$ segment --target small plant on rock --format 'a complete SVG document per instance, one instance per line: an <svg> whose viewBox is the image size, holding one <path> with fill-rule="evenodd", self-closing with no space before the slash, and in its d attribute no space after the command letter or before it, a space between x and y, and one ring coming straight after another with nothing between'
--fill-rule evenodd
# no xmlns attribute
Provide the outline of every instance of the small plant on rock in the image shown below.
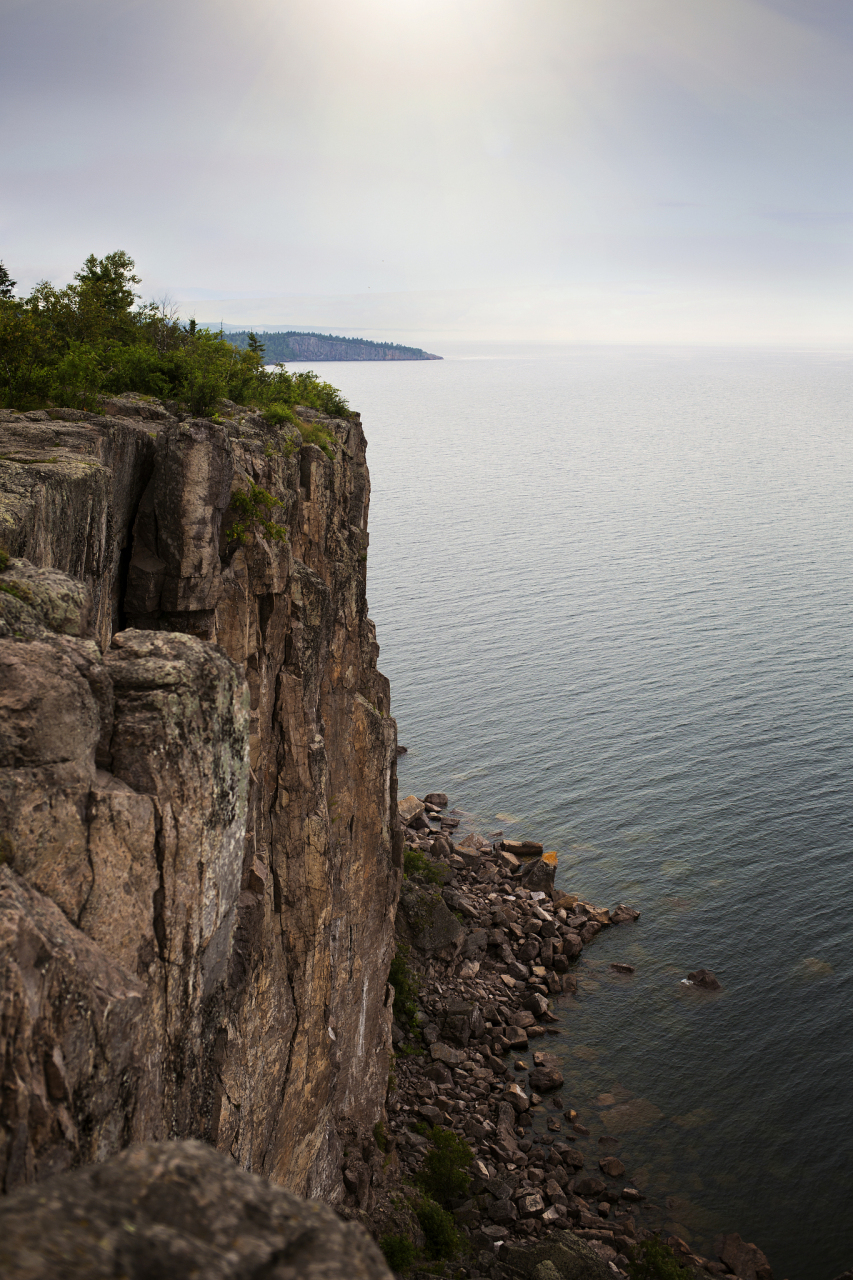
<svg viewBox="0 0 853 1280"><path fill-rule="evenodd" d="M632 1248L628 1271L631 1280L684 1280L688 1273L678 1261L672 1249L657 1236L643 1241Z"/></svg>
<svg viewBox="0 0 853 1280"><path fill-rule="evenodd" d="M390 967L388 980L394 988L395 992L393 1006L394 1019L401 1028L412 1030L415 1025L415 1017L418 1011L417 1000L419 985L417 977L408 965L409 949L405 944L399 943Z"/></svg>
<svg viewBox="0 0 853 1280"><path fill-rule="evenodd" d="M408 877L416 877L428 883L438 885L444 883L444 878L441 872L421 850L410 848L404 848L404 874Z"/></svg>
<svg viewBox="0 0 853 1280"><path fill-rule="evenodd" d="M282 505L281 501L273 497L269 492L249 480L249 492L239 490L232 494L229 510L237 515L230 528L230 538L244 545L249 534L256 526L261 528L266 537L274 541L287 542L287 529L271 519L271 512Z"/></svg>
<svg viewBox="0 0 853 1280"><path fill-rule="evenodd" d="M409 1239L402 1235L386 1235L381 1238L379 1242L381 1250L390 1269L395 1272L402 1272L408 1270L415 1263L417 1256L417 1250L415 1244Z"/></svg>
<svg viewBox="0 0 853 1280"><path fill-rule="evenodd" d="M425 1252L430 1259L448 1258L461 1251L465 1244L455 1225L452 1215L429 1197L425 1197L416 1205L415 1212L425 1236Z"/></svg>
<svg viewBox="0 0 853 1280"><path fill-rule="evenodd" d="M319 422L303 422L299 421L298 425L304 444L315 444L332 462L335 457L335 442L334 437L330 431Z"/></svg>
<svg viewBox="0 0 853 1280"><path fill-rule="evenodd" d="M449 1129L434 1125L429 1134L433 1149L428 1151L417 1179L423 1190L434 1200L442 1205L451 1200L466 1198L470 1190L470 1178L467 1172L473 1158L473 1153L469 1145Z"/></svg>

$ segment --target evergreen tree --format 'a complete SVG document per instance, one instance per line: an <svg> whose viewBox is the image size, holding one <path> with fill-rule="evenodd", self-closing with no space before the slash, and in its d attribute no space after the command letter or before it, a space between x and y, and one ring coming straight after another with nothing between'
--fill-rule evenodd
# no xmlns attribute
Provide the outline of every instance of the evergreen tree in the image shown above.
<svg viewBox="0 0 853 1280"><path fill-rule="evenodd" d="M1 259L0 261L0 298L6 299L10 299L14 296L13 292L16 285L16 281L12 280Z"/></svg>

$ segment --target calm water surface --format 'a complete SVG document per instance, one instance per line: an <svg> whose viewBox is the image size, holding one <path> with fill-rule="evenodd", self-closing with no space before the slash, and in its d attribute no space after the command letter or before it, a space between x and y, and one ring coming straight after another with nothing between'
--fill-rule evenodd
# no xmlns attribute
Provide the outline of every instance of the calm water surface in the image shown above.
<svg viewBox="0 0 853 1280"><path fill-rule="evenodd" d="M853 486L853 362L844 354L539 349L426 363L319 366L364 415L372 480L369 598L406 756L399 761L401 794L444 788L482 832L536 838L560 853L558 884L604 906L629 901L643 911L637 927L609 931L583 955L577 999L563 1001L565 1093L596 1134L612 1130L628 1169L661 1209L660 1221L706 1251L718 1229L736 1230L766 1250L778 1280L830 1280L853 1263L853 902L850 889L853 806L851 498ZM679 980L698 965L714 969L725 986L720 996L699 996ZM614 1099L642 1099L625 1129L608 1111ZM636 965L634 979L615 979L607 968L616 959Z"/></svg>

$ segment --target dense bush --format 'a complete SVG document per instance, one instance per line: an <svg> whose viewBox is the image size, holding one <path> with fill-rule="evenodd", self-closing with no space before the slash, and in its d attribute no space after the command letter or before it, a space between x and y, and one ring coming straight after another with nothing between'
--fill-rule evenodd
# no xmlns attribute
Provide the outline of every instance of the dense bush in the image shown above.
<svg viewBox="0 0 853 1280"><path fill-rule="evenodd" d="M417 1257L417 1249L413 1242L403 1235L386 1235L379 1240L380 1247L391 1270L395 1272L401 1272L411 1268Z"/></svg>
<svg viewBox="0 0 853 1280"><path fill-rule="evenodd" d="M417 1010L417 997L419 989L418 979L408 965L409 948L404 943L399 943L390 967L388 980L394 988L393 1014L396 1022L401 1028L410 1029L414 1027L414 1021Z"/></svg>
<svg viewBox="0 0 853 1280"><path fill-rule="evenodd" d="M686 1280L687 1271L678 1261L671 1248L658 1237L653 1237L640 1243L632 1248L628 1271L631 1280Z"/></svg>
<svg viewBox="0 0 853 1280"><path fill-rule="evenodd" d="M229 343L224 334L198 328L193 320L184 327L166 305L140 304L133 260L122 250L100 259L91 254L71 283L61 290L43 280L26 299L13 297L14 282L0 263L0 407L26 409L52 404L87 409L96 409L99 396L135 392L178 401L193 415L209 415L223 397L261 409L274 422L294 421L292 406L303 405L337 417L349 416L349 406L338 391L309 371L290 374L283 367L268 371L263 364L264 346L256 340L243 350ZM333 440L321 424L306 428L328 455L333 456Z"/></svg>
<svg viewBox="0 0 853 1280"><path fill-rule="evenodd" d="M425 1250L427 1257L433 1259L450 1258L464 1247L464 1242L455 1225L452 1215L430 1198L424 1198L416 1204L415 1212L425 1236Z"/></svg>
<svg viewBox="0 0 853 1280"><path fill-rule="evenodd" d="M441 872L421 850L407 847L404 851L404 875L417 877L428 883L440 885L444 883L444 877Z"/></svg>
<svg viewBox="0 0 853 1280"><path fill-rule="evenodd" d="M451 1130L435 1125L428 1134L433 1148L426 1153L417 1181L428 1196L442 1206L451 1200L466 1198L470 1190L470 1178L467 1172L473 1158L473 1153L469 1145Z"/></svg>

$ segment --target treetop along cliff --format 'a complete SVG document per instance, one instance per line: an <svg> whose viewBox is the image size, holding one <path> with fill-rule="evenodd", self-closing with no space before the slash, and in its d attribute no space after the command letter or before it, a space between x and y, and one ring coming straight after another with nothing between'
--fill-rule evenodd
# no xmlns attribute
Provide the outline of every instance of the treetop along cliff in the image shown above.
<svg viewBox="0 0 853 1280"><path fill-rule="evenodd" d="M193 320L183 326L167 304L142 303L134 287L140 283L133 259L121 250L99 258L91 254L71 283L62 288L42 280L28 297L13 297L15 283L0 262L0 407L22 409L44 408L51 405L86 410L98 409L99 397L134 392L177 403L193 415L209 415L223 398L263 410L267 419L279 424L293 419L292 409L297 403L335 417L348 417L349 407L339 392L310 371L290 374L283 369L272 372L265 370L263 346L255 340L241 350L221 333L198 327Z"/></svg>

